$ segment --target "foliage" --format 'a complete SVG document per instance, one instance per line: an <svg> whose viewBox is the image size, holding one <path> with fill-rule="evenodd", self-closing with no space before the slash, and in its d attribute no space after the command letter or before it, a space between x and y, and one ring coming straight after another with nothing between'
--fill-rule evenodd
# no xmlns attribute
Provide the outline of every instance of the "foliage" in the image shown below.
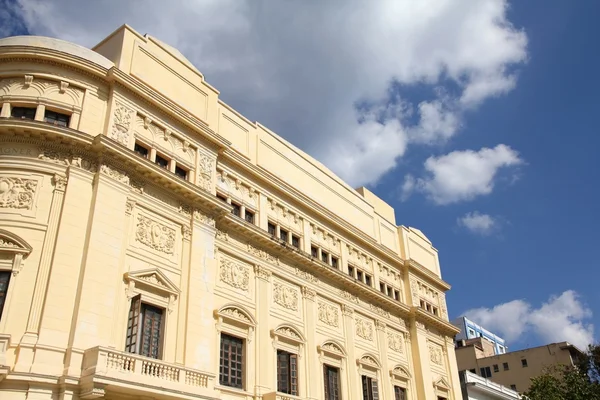
<svg viewBox="0 0 600 400"><path fill-rule="evenodd" d="M574 360L575 366L568 366L560 365L551 367L545 370L543 374L532 379L531 386L524 396L530 400L600 400L600 345L590 345L586 353L581 358Z"/></svg>

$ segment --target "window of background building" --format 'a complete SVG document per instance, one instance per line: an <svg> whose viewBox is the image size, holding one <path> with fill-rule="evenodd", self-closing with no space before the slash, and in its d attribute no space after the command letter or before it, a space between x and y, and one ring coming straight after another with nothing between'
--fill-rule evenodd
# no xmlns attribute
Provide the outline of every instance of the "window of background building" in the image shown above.
<svg viewBox="0 0 600 400"><path fill-rule="evenodd" d="M494 364L493 366L493 370L495 373L499 372L499 368L498 364Z"/></svg>
<svg viewBox="0 0 600 400"><path fill-rule="evenodd" d="M367 376L362 375L362 379L363 395L363 400L379 400L378 385L377 380Z"/></svg>
<svg viewBox="0 0 600 400"><path fill-rule="evenodd" d="M521 359L522 367L527 367L528 365L527 359Z"/></svg>
<svg viewBox="0 0 600 400"><path fill-rule="evenodd" d="M219 375L219 382L221 385L243 389L243 386L244 340L236 337L221 333Z"/></svg>
<svg viewBox="0 0 600 400"><path fill-rule="evenodd" d="M509 365L506 361L505 363L504 361L503 366L504 371L508 371L509 369Z"/></svg>
<svg viewBox="0 0 600 400"><path fill-rule="evenodd" d="M398 386L394 386L394 395L395 399L393 400L406 400L406 389Z"/></svg>
<svg viewBox="0 0 600 400"><path fill-rule="evenodd" d="M476 369L470 369L469 371L474 374L476 374Z"/></svg>
<svg viewBox="0 0 600 400"><path fill-rule="evenodd" d="M60 126L67 127L68 127L70 119L70 115L63 114L56 112L48 110L45 110L44 120L45 122Z"/></svg>
<svg viewBox="0 0 600 400"><path fill-rule="evenodd" d="M480 369L480 375L485 378L491 378L492 375L490 367L483 367L481 368Z"/></svg>
<svg viewBox="0 0 600 400"><path fill-rule="evenodd" d="M510 387L512 390L517 391L517 389L515 384L511 384Z"/></svg>
<svg viewBox="0 0 600 400"><path fill-rule="evenodd" d="M2 316L2 313L6 298L8 290L8 286L10 281L11 272L9 271L0 271L0 320Z"/></svg>
<svg viewBox="0 0 600 400"><path fill-rule="evenodd" d="M298 395L298 378L297 355L281 350L277 350L277 392L294 395Z"/></svg>
<svg viewBox="0 0 600 400"><path fill-rule="evenodd" d="M16 118L32 120L35 120L36 108L22 107L12 107L11 112L11 117Z"/></svg>
<svg viewBox="0 0 600 400"><path fill-rule="evenodd" d="M126 337L126 351L155 359L161 358L162 348L163 320L164 310L160 308L141 302L141 295L137 295L132 299L129 313Z"/></svg>
<svg viewBox="0 0 600 400"><path fill-rule="evenodd" d="M340 400L341 396L340 390L339 373L339 369L328 365L323 365L324 375L324 386L325 400Z"/></svg>

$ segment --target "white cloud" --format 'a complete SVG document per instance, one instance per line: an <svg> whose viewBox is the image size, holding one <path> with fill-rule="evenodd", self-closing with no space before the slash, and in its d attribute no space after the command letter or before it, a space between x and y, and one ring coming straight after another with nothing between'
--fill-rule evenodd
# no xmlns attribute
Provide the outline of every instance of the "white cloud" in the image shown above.
<svg viewBox="0 0 600 400"><path fill-rule="evenodd" d="M515 300L489 308L480 308L469 310L463 314L473 321L503 337L509 342L521 339L530 332L534 334L545 343L568 341L583 350L594 341L594 326L586 321L592 317L592 312L586 305L582 303L577 293L572 290L564 291L560 296L551 296L548 301L535 309L531 304L523 300Z"/></svg>
<svg viewBox="0 0 600 400"><path fill-rule="evenodd" d="M477 152L472 150L456 151L437 157L429 157L424 164L425 169L428 173L425 177L416 179L411 176L406 176L403 189L408 190L403 192L403 198L409 196L412 191L418 191L423 193L434 202L441 205L470 200L478 196L490 194L494 187L494 180L498 172L502 168L517 166L523 163L517 152L508 146L501 144L493 148L483 148Z"/></svg>
<svg viewBox="0 0 600 400"><path fill-rule="evenodd" d="M467 213L462 217L458 218L457 222L459 226L463 227L474 233L482 235L489 235L497 228L499 224L496 218L493 217L488 214L482 214L477 211L473 212Z"/></svg>
<svg viewBox="0 0 600 400"><path fill-rule="evenodd" d="M366 2L358 0L306 2L277 2L262 0L226 0L170 1L168 8L161 2L107 0L82 3L78 0L19 0L26 26L32 33L58 37L91 47L125 21L143 33L147 32L181 50L221 92L223 99L252 119L258 120L321 160L353 185L372 183L393 167L411 142L426 143L448 139L458 131L463 113L491 97L503 94L516 84L511 70L527 61L525 33L513 27L507 17L508 0L383 0ZM386 114L384 119L360 123L354 105L364 99L376 104L386 102L391 82L396 82L399 94L418 114L416 123L402 114ZM420 84L431 94L411 104L409 90ZM457 90L454 98L440 94L445 84Z"/></svg>

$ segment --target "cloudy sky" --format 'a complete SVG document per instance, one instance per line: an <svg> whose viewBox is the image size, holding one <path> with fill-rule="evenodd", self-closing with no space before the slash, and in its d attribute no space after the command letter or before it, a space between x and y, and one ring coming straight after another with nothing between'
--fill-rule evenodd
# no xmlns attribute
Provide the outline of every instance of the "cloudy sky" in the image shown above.
<svg viewBox="0 0 600 400"><path fill-rule="evenodd" d="M425 232L439 249L444 278L454 286L448 297L451 316L466 314L506 338L512 350L566 339L582 347L594 340L600 313L593 313L600 299L597 283L600 265L594 251L600 239L596 226L600 219L600 163L596 154L600 142L595 117L600 101L600 54L596 40L600 35L595 19L600 13L600 2L593 0L513 0L199 0L162 2L107 0L0 0L0 36L31 34L57 37L91 47L123 23L177 47L205 74L206 80L220 90L223 99L248 117L262 123L317 158L354 186L366 185L396 209L397 223L417 227Z"/></svg>

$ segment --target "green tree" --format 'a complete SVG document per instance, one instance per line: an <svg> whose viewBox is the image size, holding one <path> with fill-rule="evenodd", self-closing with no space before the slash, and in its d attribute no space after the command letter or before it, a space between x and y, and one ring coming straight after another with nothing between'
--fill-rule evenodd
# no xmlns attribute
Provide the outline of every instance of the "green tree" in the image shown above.
<svg viewBox="0 0 600 400"><path fill-rule="evenodd" d="M575 366L568 366L560 365L551 367L545 370L543 374L532 379L531 386L524 396L531 400L600 400L600 345L590 345L585 354L574 361Z"/></svg>

